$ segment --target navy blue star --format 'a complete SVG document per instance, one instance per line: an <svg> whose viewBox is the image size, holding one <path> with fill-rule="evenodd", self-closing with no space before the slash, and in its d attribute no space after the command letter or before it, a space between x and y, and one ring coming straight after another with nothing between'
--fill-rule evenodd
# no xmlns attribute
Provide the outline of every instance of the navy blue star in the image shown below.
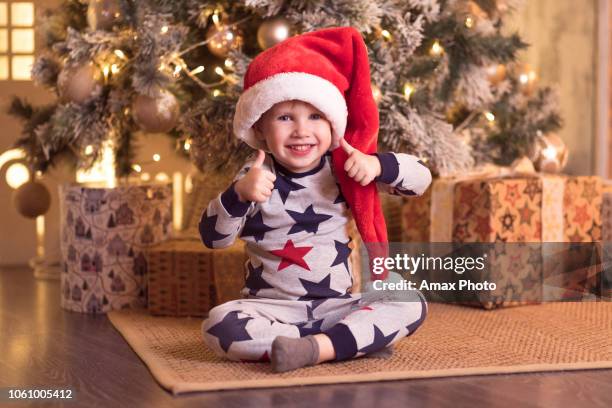
<svg viewBox="0 0 612 408"><path fill-rule="evenodd" d="M321 327L323 323L324 319L319 320L306 322L305 323L295 324L298 328L301 337L313 334L317 334L321 332Z"/></svg>
<svg viewBox="0 0 612 408"><path fill-rule="evenodd" d="M422 324L425 319L427 312L427 306L424 300L423 300L420 295L419 297L421 304L422 309L420 317L414 322L405 327L408 331L408 336L414 333L418 327Z"/></svg>
<svg viewBox="0 0 612 408"><path fill-rule="evenodd" d="M349 273L348 260L349 256L351 252L351 248L347 245L350 243L350 238L347 243L343 243L334 239L335 247L337 253L336 257L331 265L332 266L343 264Z"/></svg>
<svg viewBox="0 0 612 408"><path fill-rule="evenodd" d="M216 227L217 215L211 216L207 216L205 212L199 224L199 229L202 240L208 248L213 248L213 241L221 240L229 236L229 234L222 234L217 231L215 227Z"/></svg>
<svg viewBox="0 0 612 408"><path fill-rule="evenodd" d="M367 354L383 349L395 336L400 330L394 332L387 336L385 336L379 328L374 324L374 338L373 342L369 345L359 350L359 352L363 352Z"/></svg>
<svg viewBox="0 0 612 408"><path fill-rule="evenodd" d="M300 190L305 188L305 187L290 180L286 178L279 174L278 173L274 183L274 187L278 192L284 205L291 191L295 191Z"/></svg>
<svg viewBox="0 0 612 408"><path fill-rule="evenodd" d="M338 189L338 195L334 202L332 203L336 204L346 202L346 201L343 195L342 194L340 186L337 182L336 184Z"/></svg>
<svg viewBox="0 0 612 408"><path fill-rule="evenodd" d="M249 288L249 293L252 295L256 295L258 291L262 289L273 288L262 276L263 268L263 264L256 268L255 269L249 261L248 266L249 273L245 283L246 287Z"/></svg>
<svg viewBox="0 0 612 408"><path fill-rule="evenodd" d="M207 332L212 335L219 338L220 346L226 353L231 345L234 341L240 341L251 340L252 338L246 330L246 325L249 320L253 319L252 317L238 318L238 311L232 311L225 316L222 321L211 327Z"/></svg>
<svg viewBox="0 0 612 408"><path fill-rule="evenodd" d="M307 313L307 319L310 320L314 320L313 313L314 307L309 306L311 305L306 305Z"/></svg>
<svg viewBox="0 0 612 408"><path fill-rule="evenodd" d="M408 189L404 189L402 186L404 180L402 178L394 187L397 191L405 195L412 196L417 194L412 190Z"/></svg>
<svg viewBox="0 0 612 408"><path fill-rule="evenodd" d="M286 211L294 220L296 223L291 228L287 234L291 234L303 231L308 232L317 233L319 224L331 218L331 215L323 214L318 214L314 212L313 206L311 203L303 213L297 212L298 211L286 210Z"/></svg>
<svg viewBox="0 0 612 408"><path fill-rule="evenodd" d="M328 298L334 297L337 298L346 298L351 296L348 293L342 294L330 288L331 278L331 274L328 274L325 278L318 282L313 282L299 278L302 285L306 291L306 295L300 297L298 300L313 300L313 310Z"/></svg>
<svg viewBox="0 0 612 408"><path fill-rule="evenodd" d="M263 216L260 210L256 214L251 217L247 217L242 233L241 232L241 237L253 236L256 242L263 240L266 232L273 230L275 229L263 223Z"/></svg>

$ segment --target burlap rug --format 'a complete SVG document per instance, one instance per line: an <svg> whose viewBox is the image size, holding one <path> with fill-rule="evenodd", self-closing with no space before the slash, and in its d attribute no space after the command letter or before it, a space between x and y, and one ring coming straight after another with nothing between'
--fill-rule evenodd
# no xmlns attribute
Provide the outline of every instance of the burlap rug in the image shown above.
<svg viewBox="0 0 612 408"><path fill-rule="evenodd" d="M473 308L441 304L430 304L430 312L423 326L413 335L396 344L394 356L389 359L359 359L338 363L328 363L281 374L272 373L268 363L239 363L227 361L217 357L206 347L201 339L200 327L202 318L182 318L152 317L144 311L115 311L108 314L110 320L144 362L161 385L175 394L193 391L278 387L313 384L357 382L486 374L571 370L595 368L612 368L612 302L589 302L585 303L553 303L488 311Z"/></svg>

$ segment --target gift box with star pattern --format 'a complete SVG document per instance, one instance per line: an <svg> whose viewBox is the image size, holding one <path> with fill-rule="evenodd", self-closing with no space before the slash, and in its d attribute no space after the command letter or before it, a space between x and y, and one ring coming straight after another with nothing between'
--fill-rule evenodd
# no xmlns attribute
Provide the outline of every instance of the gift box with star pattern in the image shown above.
<svg viewBox="0 0 612 408"><path fill-rule="evenodd" d="M478 176L436 180L425 196L406 199L402 210L403 238L405 242L506 243L530 243L528 250L518 245L507 246L512 253L499 254L490 258L489 276L476 279L497 282L497 290L479 292L476 297L467 303L476 304L489 309L505 306L536 303L543 299L564 298L581 292L562 290L568 288L591 290L599 278L598 274L587 268L572 269L567 263L551 262L555 257L549 251L554 250L548 243L538 248L536 243L565 242L596 242L601 240L601 208L602 186L599 177L586 177L535 174L509 177L486 177ZM592 257L592 247L584 245L583 253L574 256Z"/></svg>
<svg viewBox="0 0 612 408"><path fill-rule="evenodd" d="M147 251L146 256L149 265L148 286L148 310L153 315L176 316L206 316L212 307L231 300L243 298L240 292L245 283L245 265L247 258L244 242L239 241L227 248L213 250L205 247L200 240L188 239L184 240L174 239L151 248Z"/></svg>

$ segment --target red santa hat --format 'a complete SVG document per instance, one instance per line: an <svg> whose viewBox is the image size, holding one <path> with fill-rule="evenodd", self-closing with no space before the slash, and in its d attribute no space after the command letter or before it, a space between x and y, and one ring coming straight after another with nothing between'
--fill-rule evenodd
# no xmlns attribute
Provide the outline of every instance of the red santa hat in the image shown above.
<svg viewBox="0 0 612 408"><path fill-rule="evenodd" d="M252 127L262 115L277 103L292 100L300 100L309 103L321 111L332 125L332 159L334 170L344 196L352 212L358 229L372 259L376 257L387 255L387 231L375 182L363 187L347 175L343 167L348 155L339 146L339 139L344 137L350 145L364 153L369 154L376 152L379 123L378 110L372 94L367 48L359 32L350 26L320 30L292 37L259 54L248 67L244 80L244 91L237 104L233 126L235 135L255 149L264 149L264 144L256 138ZM385 279L386 273L378 275L371 274L373 279Z"/></svg>

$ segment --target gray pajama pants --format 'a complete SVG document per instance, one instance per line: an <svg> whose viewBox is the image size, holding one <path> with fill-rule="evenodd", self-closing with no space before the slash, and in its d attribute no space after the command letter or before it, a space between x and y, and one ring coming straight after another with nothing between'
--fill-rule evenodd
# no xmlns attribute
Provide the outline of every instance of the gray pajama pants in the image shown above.
<svg viewBox="0 0 612 408"><path fill-rule="evenodd" d="M202 325L202 330L205 343L218 355L236 361L269 361L272 342L278 335L297 338L312 334L324 333L331 339L336 355L336 362L357 357L383 349L414 333L423 322L427 313L427 304L423 295L416 290L401 294L401 300L388 292L370 292L354 294L347 294L341 297L306 300L284 300L252 297L228 302L214 307Z"/></svg>

